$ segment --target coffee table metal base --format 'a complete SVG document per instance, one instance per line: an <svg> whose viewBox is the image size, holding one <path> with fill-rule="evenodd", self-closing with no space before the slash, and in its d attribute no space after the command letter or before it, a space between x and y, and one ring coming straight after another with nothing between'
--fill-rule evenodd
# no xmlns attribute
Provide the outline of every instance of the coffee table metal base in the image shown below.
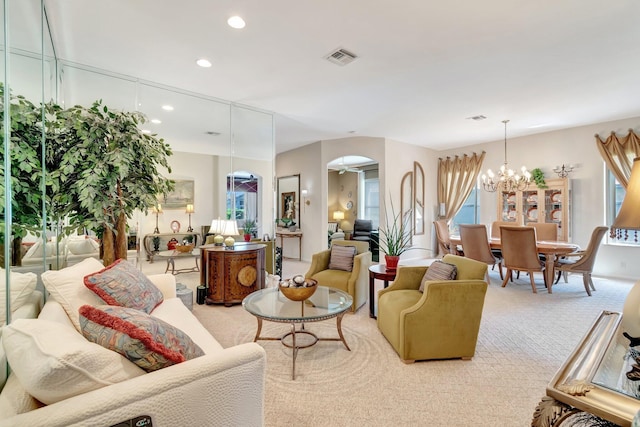
<svg viewBox="0 0 640 427"><path fill-rule="evenodd" d="M292 380L295 380L295 367L298 350L310 347L314 345L319 341L338 341L342 342L347 350L351 351L344 337L341 327L342 319L345 313L344 311L336 316L331 316L326 318L336 317L336 322L338 337L319 337L314 333L305 329L305 325L304 322L300 322L301 326L298 330L296 327L296 322L280 322L283 323L290 323L290 328L291 330L280 337L264 337L260 336L262 330L263 318L256 316L258 324L256 335L253 342L260 340L275 340L280 341L285 346L292 349ZM297 335L304 334L314 337L311 343L300 345L297 340ZM285 338L289 337L291 335L291 343L285 342ZM304 301L302 301L302 310L304 313ZM273 321L273 319L267 319L265 320ZM326 319L318 319L322 320Z"/></svg>

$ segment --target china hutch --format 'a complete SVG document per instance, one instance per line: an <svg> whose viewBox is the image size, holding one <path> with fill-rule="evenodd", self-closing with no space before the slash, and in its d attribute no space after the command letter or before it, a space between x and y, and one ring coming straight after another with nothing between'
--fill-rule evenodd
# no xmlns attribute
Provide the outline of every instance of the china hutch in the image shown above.
<svg viewBox="0 0 640 427"><path fill-rule="evenodd" d="M570 233L571 227L570 221L571 215L571 193L570 182L568 178L546 179L546 188L538 188L534 182L530 183L528 187L523 190L508 192L499 190L497 202L497 217L499 221L512 222L519 225L529 225L533 223L558 223L558 241L569 241L571 237Z"/></svg>

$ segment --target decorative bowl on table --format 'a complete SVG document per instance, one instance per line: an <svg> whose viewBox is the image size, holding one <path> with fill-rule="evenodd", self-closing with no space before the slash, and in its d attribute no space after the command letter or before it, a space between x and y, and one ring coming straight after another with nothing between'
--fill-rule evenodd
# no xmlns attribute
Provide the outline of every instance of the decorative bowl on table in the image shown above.
<svg viewBox="0 0 640 427"><path fill-rule="evenodd" d="M283 294L284 296L293 301L304 301L313 295L317 288L317 281L312 279L305 279L303 276L299 275L289 279L280 282L279 289Z"/></svg>
<svg viewBox="0 0 640 427"><path fill-rule="evenodd" d="M190 253L194 249L194 245L192 244L187 244L185 245L177 245L175 246L175 250L182 253Z"/></svg>

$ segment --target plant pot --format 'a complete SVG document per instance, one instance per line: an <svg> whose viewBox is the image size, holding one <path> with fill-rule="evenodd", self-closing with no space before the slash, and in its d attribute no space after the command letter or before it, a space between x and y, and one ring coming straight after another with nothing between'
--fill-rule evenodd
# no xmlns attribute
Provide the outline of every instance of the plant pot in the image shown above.
<svg viewBox="0 0 640 427"><path fill-rule="evenodd" d="M386 270L389 271L393 271L397 269L398 264L400 257L400 256L385 255Z"/></svg>
<svg viewBox="0 0 640 427"><path fill-rule="evenodd" d="M244 241L246 242L250 242L251 240L251 234L244 234Z"/></svg>

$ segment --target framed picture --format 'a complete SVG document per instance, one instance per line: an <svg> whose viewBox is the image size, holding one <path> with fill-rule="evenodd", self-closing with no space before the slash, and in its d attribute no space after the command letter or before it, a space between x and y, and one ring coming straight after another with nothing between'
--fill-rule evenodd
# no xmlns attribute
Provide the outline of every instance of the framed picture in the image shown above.
<svg viewBox="0 0 640 427"><path fill-rule="evenodd" d="M158 203L160 203L163 209L183 209L189 204L194 205L194 180L175 180L175 189L164 197L161 194L158 198Z"/></svg>
<svg viewBox="0 0 640 427"><path fill-rule="evenodd" d="M281 194L281 212L283 213L282 217L287 218L296 219L295 199L296 193L294 192L287 192Z"/></svg>

